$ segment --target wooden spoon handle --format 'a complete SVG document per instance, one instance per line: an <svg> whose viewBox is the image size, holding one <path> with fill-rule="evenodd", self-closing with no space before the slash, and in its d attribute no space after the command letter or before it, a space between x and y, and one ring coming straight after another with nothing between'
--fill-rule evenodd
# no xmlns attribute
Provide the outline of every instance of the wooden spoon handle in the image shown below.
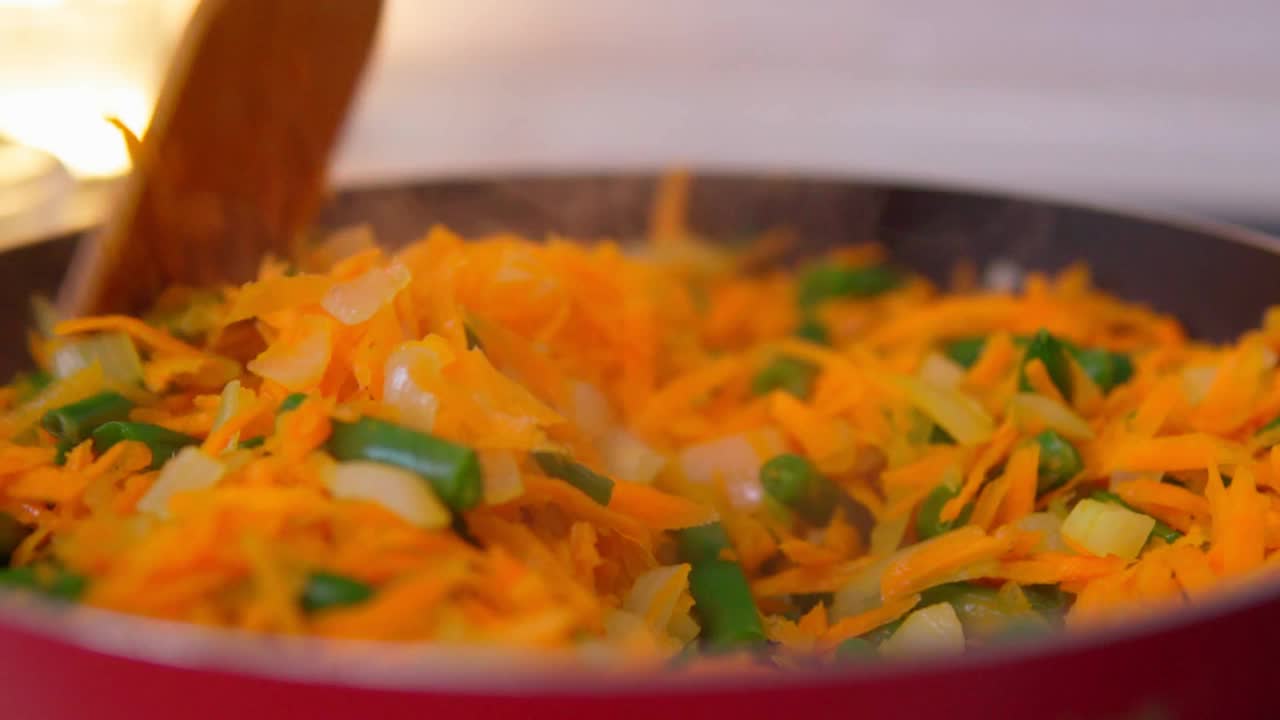
<svg viewBox="0 0 1280 720"><path fill-rule="evenodd" d="M59 296L59 307L67 314L140 311L170 284L206 284L249 279L264 253L290 254L323 198L327 162L373 43L382 0L203 0L189 24L159 96L153 121L115 214L97 235L81 243Z"/></svg>

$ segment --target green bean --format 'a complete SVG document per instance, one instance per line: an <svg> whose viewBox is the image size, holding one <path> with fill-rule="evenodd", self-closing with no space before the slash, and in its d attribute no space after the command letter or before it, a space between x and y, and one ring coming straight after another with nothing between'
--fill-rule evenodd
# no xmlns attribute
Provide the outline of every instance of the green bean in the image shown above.
<svg viewBox="0 0 1280 720"><path fill-rule="evenodd" d="M711 559L694 563L689 576L689 588L694 601L694 611L700 621L701 633L704 642L715 648L727 649L765 643L766 637L744 570L736 562Z"/></svg>
<svg viewBox="0 0 1280 720"><path fill-rule="evenodd" d="M958 517L952 520L946 521L941 520L940 515L943 508L950 500L959 495L960 489L943 482L933 489L922 503L916 516L916 531L919 538L923 540L940 535L966 522L972 511L972 505L966 505Z"/></svg>
<svg viewBox="0 0 1280 720"><path fill-rule="evenodd" d="M894 634L901 626L905 619L903 617L875 628L860 636L864 640L877 647Z"/></svg>
<svg viewBox="0 0 1280 720"><path fill-rule="evenodd" d="M981 355L986 343L986 338L980 336L956 339L948 342L943 346L943 353L950 359L966 369L972 367Z"/></svg>
<svg viewBox="0 0 1280 720"><path fill-rule="evenodd" d="M50 410L43 417L41 423L43 427L60 440L64 440L74 445L84 440L99 426L110 421L126 420L130 411L134 406L133 402L116 392L104 392L64 406Z"/></svg>
<svg viewBox="0 0 1280 720"><path fill-rule="evenodd" d="M1083 469L1083 462L1076 448L1053 430L1044 430L1035 437L1035 441L1040 447L1037 475L1037 493L1044 493L1061 486Z"/></svg>
<svg viewBox="0 0 1280 720"><path fill-rule="evenodd" d="M613 480L594 472L589 468L560 453L545 451L536 451L532 453L534 459L545 474L563 480L586 494L600 504L607 506L611 498L614 485Z"/></svg>
<svg viewBox="0 0 1280 720"><path fill-rule="evenodd" d="M76 602L82 597L88 586L88 580L85 576L64 570L58 572L45 589L46 594L56 599L68 602Z"/></svg>
<svg viewBox="0 0 1280 720"><path fill-rule="evenodd" d="M306 393L298 392L286 396L278 408L277 414L282 414L297 409L307 400L308 396Z"/></svg>
<svg viewBox="0 0 1280 720"><path fill-rule="evenodd" d="M799 338L821 345L830 345L830 337L828 329L818 319L811 316L806 316L797 327L794 333Z"/></svg>
<svg viewBox="0 0 1280 720"><path fill-rule="evenodd" d="M1019 371L1019 386L1022 391L1034 391L1025 373L1026 365L1033 360L1041 360L1050 378L1065 399L1071 400L1073 390L1067 353L1063 343L1044 329L1040 329L1031 339L1025 351L1022 365Z"/></svg>
<svg viewBox="0 0 1280 720"><path fill-rule="evenodd" d="M723 551L731 548L730 540L721 523L713 522L703 525L682 529L676 532L676 538L678 550L678 557L684 562L694 563L722 558Z"/></svg>
<svg viewBox="0 0 1280 720"><path fill-rule="evenodd" d="M1171 543L1182 537L1181 533L1157 518L1149 536L1158 538L1167 543ZM1148 515L1130 505L1115 493L1104 490L1095 490L1090 497L1095 500L1118 505L1136 513Z"/></svg>
<svg viewBox="0 0 1280 720"><path fill-rule="evenodd" d="M1033 610L1046 619L1051 626L1061 628L1065 621L1066 612L1071 599L1068 594L1055 585L1022 585L1021 589Z"/></svg>
<svg viewBox="0 0 1280 720"><path fill-rule="evenodd" d="M1133 372L1132 362L1128 355L1095 348L1079 349L1064 343L1085 374L1089 376L1104 394L1131 379Z"/></svg>
<svg viewBox="0 0 1280 720"><path fill-rule="evenodd" d="M0 568L0 587L28 589L36 590L40 589L35 570L32 566Z"/></svg>
<svg viewBox="0 0 1280 720"><path fill-rule="evenodd" d="M482 475L477 455L472 449L391 423L367 417L353 422L335 422L326 447L338 461L365 460L397 466L415 473L430 482L437 496L453 510L465 510L475 506L482 496Z"/></svg>
<svg viewBox="0 0 1280 720"><path fill-rule="evenodd" d="M943 428L939 425L932 425L928 439L928 444L941 444L952 445L956 444L954 438Z"/></svg>
<svg viewBox="0 0 1280 720"><path fill-rule="evenodd" d="M810 307L827 300L841 297L863 299L880 295L901 285L903 281L902 274L884 265L850 268L827 264L815 267L802 274L797 282L798 302L803 307Z"/></svg>
<svg viewBox="0 0 1280 720"><path fill-rule="evenodd" d="M775 358L755 375L752 381L752 390L755 395L762 395L777 390L783 390L801 399L805 399L810 395L814 381L819 371L816 366L806 361L783 355Z"/></svg>
<svg viewBox="0 0 1280 720"><path fill-rule="evenodd" d="M76 573L60 569L55 571L47 567L43 568L44 573L31 566L0 569L0 587L5 587L36 591L54 599L66 602L75 602L82 596L88 585L88 579Z"/></svg>
<svg viewBox="0 0 1280 720"><path fill-rule="evenodd" d="M303 609L308 613L332 608L350 606L363 603L373 596L373 589L368 585L355 579L332 573L320 571L314 571L308 575L301 593L300 603Z"/></svg>
<svg viewBox="0 0 1280 720"><path fill-rule="evenodd" d="M263 446L266 440L265 436L258 436L246 439L239 442L238 447L240 449L254 449Z"/></svg>
<svg viewBox="0 0 1280 720"><path fill-rule="evenodd" d="M143 443L151 450L152 458L151 469L158 469L182 448L191 445L198 444L198 439L160 426L144 423L117 421L111 421L101 425L94 430L91 435L95 452L102 453L121 441L134 441Z"/></svg>
<svg viewBox="0 0 1280 720"><path fill-rule="evenodd" d="M32 529L24 525L8 513L0 512L0 565L7 566L11 560L12 554L26 537L31 533Z"/></svg>
<svg viewBox="0 0 1280 720"><path fill-rule="evenodd" d="M796 454L784 453L771 458L762 465L759 476L762 486L769 495L783 505L795 511L809 523L822 524L827 522L841 498L841 493L828 479L822 476L809 460Z"/></svg>

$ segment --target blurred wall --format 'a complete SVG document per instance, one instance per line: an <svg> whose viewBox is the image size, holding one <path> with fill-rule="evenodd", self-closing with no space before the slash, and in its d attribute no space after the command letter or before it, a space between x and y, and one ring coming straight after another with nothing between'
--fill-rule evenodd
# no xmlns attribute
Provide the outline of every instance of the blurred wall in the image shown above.
<svg viewBox="0 0 1280 720"><path fill-rule="evenodd" d="M336 168L338 180L351 183L452 172L687 164L878 175L964 183L1119 203L1197 211L1242 219L1280 219L1280 61L1275 39L1280 23L1280 3L1273 0L970 0L959 2L904 0L645 0L390 0L381 49Z"/></svg>

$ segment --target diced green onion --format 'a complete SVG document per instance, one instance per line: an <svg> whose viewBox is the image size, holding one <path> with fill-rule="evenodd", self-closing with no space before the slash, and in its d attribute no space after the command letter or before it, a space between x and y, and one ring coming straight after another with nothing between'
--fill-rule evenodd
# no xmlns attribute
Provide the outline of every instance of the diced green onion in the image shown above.
<svg viewBox="0 0 1280 720"><path fill-rule="evenodd" d="M289 395L282 401L277 411L279 415L296 409L302 405L308 397L306 393L298 392Z"/></svg>
<svg viewBox="0 0 1280 720"><path fill-rule="evenodd" d="M966 523L972 511L972 505L966 505L958 517L949 521L944 521L939 518L943 508L949 501L958 495L960 491L959 487L944 481L934 488L921 504L916 516L916 530L918 537L922 540L934 537Z"/></svg>
<svg viewBox="0 0 1280 720"><path fill-rule="evenodd" d="M95 452L102 453L121 441L134 441L144 443L151 451L152 456L151 469L158 469L178 452L181 448L199 443L199 439L156 425L135 422L111 421L98 426L91 434Z"/></svg>
<svg viewBox="0 0 1280 720"><path fill-rule="evenodd" d="M1156 537L1167 543L1172 543L1183 536L1181 532L1176 530L1157 518L1150 537ZM1095 490L1090 497L1101 502L1117 504L1135 512L1142 513L1127 503L1115 493L1104 490Z"/></svg>
<svg viewBox="0 0 1280 720"><path fill-rule="evenodd" d="M73 445L83 441L98 427L109 421L126 420L135 403L117 393L108 391L49 411L44 415L41 425L60 440L66 441Z"/></svg>
<svg viewBox="0 0 1280 720"><path fill-rule="evenodd" d="M809 307L834 298L853 298L862 299L874 297L902 285L903 277L896 271L884 265L851 268L828 264L815 267L801 275L797 284L798 300L801 306Z"/></svg>
<svg viewBox="0 0 1280 720"><path fill-rule="evenodd" d="M31 528L24 525L11 515L0 511L0 565L7 566L11 560L12 554L26 537L30 534Z"/></svg>
<svg viewBox="0 0 1280 720"><path fill-rule="evenodd" d="M682 529L676 532L676 537L678 549L678 556L683 562L696 563L707 560L721 559L723 551L731 547L730 540L721 523L713 522L703 525Z"/></svg>
<svg viewBox="0 0 1280 720"><path fill-rule="evenodd" d="M1019 371L1019 386L1022 391L1034 391L1025 374L1025 367L1030 361L1038 359L1043 363L1051 380L1065 399L1071 400L1073 390L1066 348L1062 342L1042 328L1031 339L1025 351L1022 366Z"/></svg>
<svg viewBox="0 0 1280 720"><path fill-rule="evenodd" d="M878 657L877 647L864 637L853 637L845 640L836 647L834 655L838 661L847 662L857 662L874 659Z"/></svg>
<svg viewBox="0 0 1280 720"><path fill-rule="evenodd" d="M545 474L563 480L589 496L601 505L608 505L611 498L614 485L612 480L595 472L561 453L545 451L536 451L532 453L534 459Z"/></svg>
<svg viewBox="0 0 1280 720"><path fill-rule="evenodd" d="M373 589L368 585L357 580L333 573L317 571L309 574L304 585L300 600L301 607L307 612L314 612L334 608L361 604L373 596Z"/></svg>
<svg viewBox="0 0 1280 720"><path fill-rule="evenodd" d="M1037 476L1037 493L1044 493L1061 486L1083 469L1083 462L1077 450L1059 434L1052 430L1044 430L1035 437L1035 441L1040 447Z"/></svg>
<svg viewBox="0 0 1280 720"><path fill-rule="evenodd" d="M396 466L412 471L430 482L437 496L453 510L465 510L475 506L480 500L483 490L482 476L477 455L472 449L391 423L367 417L353 422L335 422L327 446L330 453L340 461L367 460Z"/></svg>
<svg viewBox="0 0 1280 720"><path fill-rule="evenodd" d="M943 347L943 353L950 359L965 368L971 368L978 360L985 346L986 337L970 337L949 341Z"/></svg>
<svg viewBox="0 0 1280 720"><path fill-rule="evenodd" d="M804 318L796 328L794 334L800 338L821 345L830 345L830 337L829 332L825 326L816 318L810 316Z"/></svg>
<svg viewBox="0 0 1280 720"><path fill-rule="evenodd" d="M806 361L787 356L778 356L756 374L752 381L752 390L755 395L762 395L777 390L782 390L802 399L806 399L810 394L815 379L819 371L816 366Z"/></svg>
<svg viewBox="0 0 1280 720"><path fill-rule="evenodd" d="M689 576L689 588L694 601L694 611L700 621L701 635L704 641L713 647L724 649L760 644L767 640L744 570L735 562L712 559L694 563Z"/></svg>

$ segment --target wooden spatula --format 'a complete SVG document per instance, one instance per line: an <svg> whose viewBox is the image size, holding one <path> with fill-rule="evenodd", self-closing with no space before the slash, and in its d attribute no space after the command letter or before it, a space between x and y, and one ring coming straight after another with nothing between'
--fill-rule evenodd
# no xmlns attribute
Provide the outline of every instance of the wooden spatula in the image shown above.
<svg viewBox="0 0 1280 720"><path fill-rule="evenodd" d="M81 243L59 294L59 309L66 315L140 311L170 283L203 284L248 279L265 253L290 254L323 197L327 162L371 49L382 4L381 0L202 0L190 22L162 88L151 125L114 214L100 232Z"/></svg>

